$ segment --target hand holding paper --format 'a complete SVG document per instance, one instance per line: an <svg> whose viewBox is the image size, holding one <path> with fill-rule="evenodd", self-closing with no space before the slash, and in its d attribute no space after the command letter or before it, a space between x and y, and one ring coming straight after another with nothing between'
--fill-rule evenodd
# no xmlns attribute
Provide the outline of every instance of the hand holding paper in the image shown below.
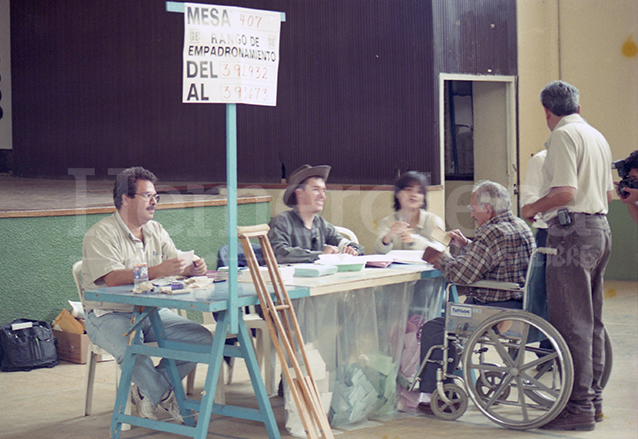
<svg viewBox="0 0 638 439"><path fill-rule="evenodd" d="M448 234L451 238L451 244L452 244L460 248L465 246L468 244L469 240L464 236L460 230L456 229L449 232L448 233Z"/></svg>
<svg viewBox="0 0 638 439"><path fill-rule="evenodd" d="M185 252L178 250L177 253L177 257L183 260L186 266L190 266L193 262L194 256L194 250L189 251Z"/></svg>
<svg viewBox="0 0 638 439"><path fill-rule="evenodd" d="M207 270L207 266L204 259L199 257L195 255L193 261L191 266L190 264L190 275L193 276L203 276L205 275Z"/></svg>
<svg viewBox="0 0 638 439"><path fill-rule="evenodd" d="M178 249L178 257L182 262L185 269L183 274L189 276L202 276L206 274L207 266L203 258L201 258L194 254L194 250L189 251L185 252Z"/></svg>
<svg viewBox="0 0 638 439"><path fill-rule="evenodd" d="M449 246L452 240L452 237L445 231L436 225L432 231L432 238L440 242L446 246Z"/></svg>

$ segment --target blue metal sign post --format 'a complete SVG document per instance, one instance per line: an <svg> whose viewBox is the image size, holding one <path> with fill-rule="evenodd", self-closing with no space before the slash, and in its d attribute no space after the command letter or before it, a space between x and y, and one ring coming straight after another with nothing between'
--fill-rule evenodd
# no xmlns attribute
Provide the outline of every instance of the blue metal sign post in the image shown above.
<svg viewBox="0 0 638 439"><path fill-rule="evenodd" d="M111 427L111 438L119 438L122 422L200 439L207 438L211 414L216 414L263 422L270 439L280 439L280 435L261 375L249 332L243 319L242 308L247 299L238 300L237 263L238 259L237 220L237 136L236 103L248 94L253 105L276 105L276 73L274 86L267 81L257 82L266 78L257 74L246 85L242 83L209 88L218 92L223 89L223 98L226 108L227 201L229 262L228 301L209 299L206 303L208 311L219 310L219 317L212 346L202 346L166 340L162 321L157 311L174 299L154 295L148 303L134 303L147 310L136 314L136 320L129 332L134 334L133 342L127 349L122 366L122 375L118 389ZM127 415L124 409L129 402L130 384L137 354L163 358L167 360L169 374L185 425L177 424ZM229 14L237 13L243 26L258 28L257 23L270 24L269 34L264 35L265 45L271 49L276 44L278 49L279 17L283 22L285 15L268 11L259 11L223 6L189 4L168 1L166 5L166 11L184 13L186 9L205 26L216 16L217 8L222 9L221 21L230 24ZM254 409L214 403L214 394L225 355L244 358L260 409ZM182 387L175 360L200 362L209 365L200 402L187 398ZM258 50L247 46L258 46L259 37L246 38L243 47L232 48L247 55L250 48L253 53L259 52L258 59L253 59L250 71L259 71L258 61L264 53L278 57L278 51ZM139 338L139 323L148 317L158 337L158 347L145 345ZM203 95L207 85L204 80L196 85L185 81L188 86L184 102L197 103ZM212 52L213 48L206 45L205 28L192 27L189 39L201 51L205 47ZM184 56L194 69L210 68L211 72L206 77L212 77L212 67L206 67L209 61L196 62ZM236 334L239 341L240 347L224 345L227 333ZM192 304L184 297L184 303L179 304L179 309L190 309L193 303L204 307L204 302L195 300ZM139 297L128 298L120 293L110 297L114 302L143 299ZM107 288L95 296L111 294L113 289ZM199 411L199 416L196 423L190 410ZM242 61L232 63L241 72Z"/></svg>

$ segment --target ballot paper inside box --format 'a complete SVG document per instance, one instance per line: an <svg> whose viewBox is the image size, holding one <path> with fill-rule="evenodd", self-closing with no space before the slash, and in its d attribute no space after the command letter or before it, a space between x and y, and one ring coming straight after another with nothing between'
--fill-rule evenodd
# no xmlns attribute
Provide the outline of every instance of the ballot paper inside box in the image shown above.
<svg viewBox="0 0 638 439"><path fill-rule="evenodd" d="M396 412L397 393L396 380L398 367L391 357L381 354L361 355L358 362L349 364L338 369L331 384L333 395L329 419L333 427L358 423L366 420L373 415L384 415Z"/></svg>
<svg viewBox="0 0 638 439"><path fill-rule="evenodd" d="M326 364L323 359L318 350L315 349L313 343L308 343L305 348L308 361L311 366L310 371L316 383L321 399L323 410L327 414L331 406L332 394L329 390L330 385L329 374L326 369ZM288 384L287 380L284 380L285 414L286 412L286 429L291 436L307 438L295 403ZM294 368L289 368L290 374L293 378L296 377Z"/></svg>
<svg viewBox="0 0 638 439"><path fill-rule="evenodd" d="M362 369L373 385L379 396L375 408L375 414L380 415L384 415L396 413L397 401L397 378L399 365L392 357L377 353L366 356L359 356L359 363L363 365Z"/></svg>

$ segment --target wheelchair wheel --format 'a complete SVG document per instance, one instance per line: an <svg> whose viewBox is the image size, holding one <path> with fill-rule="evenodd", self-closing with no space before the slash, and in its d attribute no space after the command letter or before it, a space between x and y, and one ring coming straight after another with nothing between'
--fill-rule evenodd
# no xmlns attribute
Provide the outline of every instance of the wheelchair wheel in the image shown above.
<svg viewBox="0 0 638 439"><path fill-rule="evenodd" d="M609 380L611 373L613 362L612 343L605 328L604 337L605 341L604 350L604 367L601 379L601 387L604 388ZM546 397L543 393L530 390L526 390L526 395L539 404L543 404L549 407L553 404L553 399ZM543 373L552 371L553 374L560 373L560 368L556 365L557 370L553 371L554 361L538 365L537 369ZM555 375L552 379L558 379Z"/></svg>
<svg viewBox="0 0 638 439"><path fill-rule="evenodd" d="M439 418L445 420L455 420L464 414L468 405L468 398L466 392L459 386L455 384L443 384L443 390L445 395L450 402L450 403L443 400L437 389L432 394L430 403L430 407L433 413Z"/></svg>
<svg viewBox="0 0 638 439"><path fill-rule="evenodd" d="M612 343L605 327L604 336L604 356L604 366L603 373L601 379L601 387L604 388L609 380L612 370L613 362Z"/></svg>
<svg viewBox="0 0 638 439"><path fill-rule="evenodd" d="M498 389L505 375L503 372L488 371L487 372L481 373L474 384L477 395L484 399L489 399L494 392ZM506 400L509 395L509 385L503 392L500 398Z"/></svg>
<svg viewBox="0 0 638 439"><path fill-rule="evenodd" d="M504 427L521 430L540 427L553 419L563 409L569 398L573 382L573 366L568 347L558 331L545 320L533 314L521 311L503 311L480 324L467 341L463 358L463 371L465 383L472 383L472 375L476 376L479 383L482 377L492 377L487 381L490 386L466 384L470 397L482 413L494 422ZM539 334L551 341L552 349L543 349L539 347L538 337L532 334Z"/></svg>

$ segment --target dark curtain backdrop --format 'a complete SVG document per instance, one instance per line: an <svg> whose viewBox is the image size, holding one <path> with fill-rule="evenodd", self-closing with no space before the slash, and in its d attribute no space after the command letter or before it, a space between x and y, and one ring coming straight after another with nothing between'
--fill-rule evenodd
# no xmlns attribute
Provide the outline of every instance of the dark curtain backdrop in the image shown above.
<svg viewBox="0 0 638 439"><path fill-rule="evenodd" d="M438 72L516 75L516 23L515 0L318 0L314 1L248 0L209 2L285 12L287 21L282 23L277 107L237 105L238 137L238 179L240 183L279 183L284 165L288 175L302 163L333 165L330 183L349 184L391 184L397 173L412 169L430 172L433 184L440 184L438 116ZM181 104L183 14L166 12L164 0L94 0L90 2L23 0L11 2L11 30L14 139L14 175L29 177L69 177L69 168L94 168L96 177L103 178L126 166L141 165L153 170L163 181L224 181L226 177L226 112L223 104Z"/></svg>

